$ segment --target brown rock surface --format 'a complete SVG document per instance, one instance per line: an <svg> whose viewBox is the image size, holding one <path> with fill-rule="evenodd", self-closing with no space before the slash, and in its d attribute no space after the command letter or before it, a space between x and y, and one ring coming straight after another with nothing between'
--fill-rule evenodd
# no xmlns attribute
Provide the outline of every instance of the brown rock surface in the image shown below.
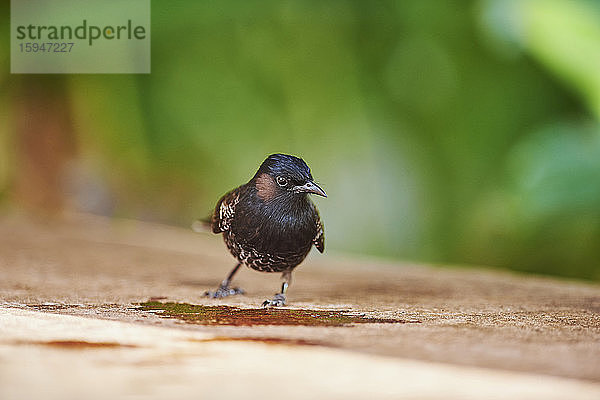
<svg viewBox="0 0 600 400"><path fill-rule="evenodd" d="M296 382L310 385L316 394L347 398L375 394L379 397L448 398L478 398L477 394L488 393L493 398L558 398L570 392L570 398L600 398L600 285L487 270L386 263L376 260L316 254L298 268L289 292L290 306L280 310L261 310L259 304L278 290L279 277L244 269L235 280L249 294L221 300L202 298L203 292L216 286L234 264L219 237L158 225L128 221L114 221L88 216L70 216L61 220L41 222L13 216L0 219L0 398L24 398L37 392L25 382L35 381L43 366L54 365L45 375L58 388L50 398L111 397L132 394L154 398L165 396L193 398L200 383L212 387L203 393L218 395L216 384L224 385L223 394L267 398L286 390L284 397L305 398L311 391L292 394L287 389ZM76 386L63 367L78 364ZM94 384L93 376L116 383L112 386ZM277 377L271 392L260 385ZM152 298L152 306L138 307ZM92 393L84 388L99 386ZM188 303L181 307L169 303Z"/></svg>

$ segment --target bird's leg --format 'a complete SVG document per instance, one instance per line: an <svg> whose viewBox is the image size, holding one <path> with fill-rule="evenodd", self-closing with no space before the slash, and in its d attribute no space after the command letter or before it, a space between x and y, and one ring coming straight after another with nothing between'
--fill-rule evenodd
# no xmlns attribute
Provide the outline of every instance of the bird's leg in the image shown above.
<svg viewBox="0 0 600 400"><path fill-rule="evenodd" d="M282 275L282 283L281 292L276 294L272 300L267 300L262 303L262 307L269 307L284 306L286 303L286 293L288 288L291 283L291 271L285 271Z"/></svg>
<svg viewBox="0 0 600 400"><path fill-rule="evenodd" d="M214 291L205 291L204 296L215 298L221 298L226 297L231 295L242 294L246 293L242 289L237 287L231 288L230 284L234 276L242 264L240 261L222 282L218 288Z"/></svg>

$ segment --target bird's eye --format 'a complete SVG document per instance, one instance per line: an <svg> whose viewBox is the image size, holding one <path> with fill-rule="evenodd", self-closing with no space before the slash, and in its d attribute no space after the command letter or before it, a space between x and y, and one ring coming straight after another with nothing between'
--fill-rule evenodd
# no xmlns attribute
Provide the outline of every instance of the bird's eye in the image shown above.
<svg viewBox="0 0 600 400"><path fill-rule="evenodd" d="M277 176L276 180L278 184L279 185L283 187L287 185L288 184L288 180L284 177L280 176Z"/></svg>

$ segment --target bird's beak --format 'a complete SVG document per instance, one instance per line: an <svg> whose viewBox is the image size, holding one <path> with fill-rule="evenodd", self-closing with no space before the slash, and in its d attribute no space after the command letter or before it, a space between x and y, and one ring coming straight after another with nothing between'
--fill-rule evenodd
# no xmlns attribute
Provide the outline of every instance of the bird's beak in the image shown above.
<svg viewBox="0 0 600 400"><path fill-rule="evenodd" d="M299 192L310 193L325 197L327 197L327 195L323 189L321 188L315 183L311 181L308 181L305 185L297 186L293 188L295 192Z"/></svg>

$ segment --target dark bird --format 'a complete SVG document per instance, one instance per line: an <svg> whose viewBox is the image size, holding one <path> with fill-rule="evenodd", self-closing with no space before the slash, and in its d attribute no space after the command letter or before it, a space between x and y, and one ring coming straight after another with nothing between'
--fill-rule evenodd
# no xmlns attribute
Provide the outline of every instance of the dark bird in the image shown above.
<svg viewBox="0 0 600 400"><path fill-rule="evenodd" d="M266 159L249 182L227 193L218 201L210 222L213 233L223 233L224 241L231 254L237 259L238 263L214 292L206 292L205 295L215 298L244 293L242 289L231 286L232 279L242 264L261 272L281 272L283 281L281 292L276 294L272 300L265 300L263 307L285 305L287 288L291 282L292 270L303 261L313 245L323 254L324 248L324 229L318 212L313 202L307 197L309 193L327 197L326 193L314 182L310 169L302 159L294 156L282 154L273 154Z"/></svg>

